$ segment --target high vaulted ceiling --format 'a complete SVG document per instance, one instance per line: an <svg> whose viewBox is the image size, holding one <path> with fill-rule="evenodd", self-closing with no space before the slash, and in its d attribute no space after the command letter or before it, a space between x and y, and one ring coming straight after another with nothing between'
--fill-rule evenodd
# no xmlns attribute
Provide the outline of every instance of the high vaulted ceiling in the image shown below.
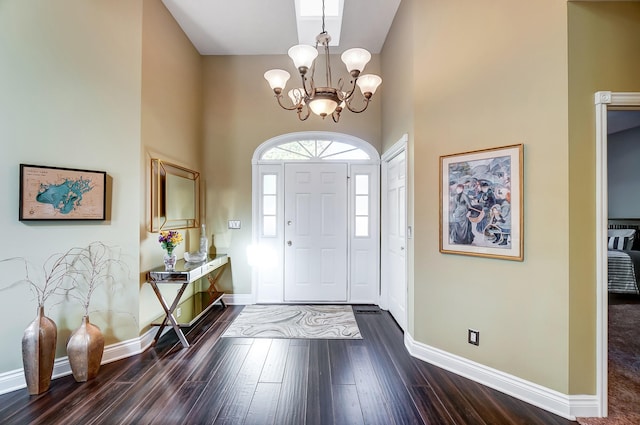
<svg viewBox="0 0 640 425"><path fill-rule="evenodd" d="M299 44L297 30L295 0L162 0L165 5L199 52L203 55L255 55L286 54L291 46ZM342 27L339 46L330 48L332 53L339 53L351 47L362 47L375 54L380 52L396 12L401 0L344 0ZM318 24L316 34L322 31Z"/></svg>

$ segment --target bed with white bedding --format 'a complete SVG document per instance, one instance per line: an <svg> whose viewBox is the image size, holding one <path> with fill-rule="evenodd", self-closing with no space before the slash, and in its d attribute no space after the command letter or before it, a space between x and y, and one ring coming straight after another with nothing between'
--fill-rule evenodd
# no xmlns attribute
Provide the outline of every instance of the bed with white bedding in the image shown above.
<svg viewBox="0 0 640 425"><path fill-rule="evenodd" d="M609 229L608 234L608 291L614 293L640 294L639 286L640 278L640 251L633 250L636 233L636 229Z"/></svg>

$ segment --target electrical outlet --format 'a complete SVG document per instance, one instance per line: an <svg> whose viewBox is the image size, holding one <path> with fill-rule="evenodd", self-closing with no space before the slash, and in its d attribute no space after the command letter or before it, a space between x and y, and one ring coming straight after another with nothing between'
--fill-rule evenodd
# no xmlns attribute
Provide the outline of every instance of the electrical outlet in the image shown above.
<svg viewBox="0 0 640 425"><path fill-rule="evenodd" d="M468 329L468 343L474 345L478 346L479 344L479 332L478 330Z"/></svg>
<svg viewBox="0 0 640 425"><path fill-rule="evenodd" d="M176 316L178 319L181 315L181 307L178 307L176 310Z"/></svg>
<svg viewBox="0 0 640 425"><path fill-rule="evenodd" d="M228 229L240 229L241 227L241 221L239 220L228 220Z"/></svg>

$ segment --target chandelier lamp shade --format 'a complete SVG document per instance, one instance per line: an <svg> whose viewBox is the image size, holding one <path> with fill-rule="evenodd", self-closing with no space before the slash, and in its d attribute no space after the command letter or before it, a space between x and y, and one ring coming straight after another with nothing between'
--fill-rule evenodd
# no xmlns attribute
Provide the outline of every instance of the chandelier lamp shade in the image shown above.
<svg viewBox="0 0 640 425"><path fill-rule="evenodd" d="M351 77L348 87L343 89L344 83L342 77L335 88L332 83L332 73L330 61L329 44L332 38L325 30L325 18L323 5L322 26L322 31L316 38L316 43L315 47L308 45L297 45L290 48L288 54L299 74L301 79L301 87L292 88L286 93L291 101L283 100L286 84L290 77L290 73L281 69L273 69L265 72L264 76L274 93L278 103L283 109L297 111L298 118L303 121L309 117L311 112L323 118L330 116L337 123L344 108L355 113L360 113L366 110L373 95L383 80L379 76L372 74L361 74L372 55L366 50L361 48L352 48L345 51L341 57ZM319 49L323 50L325 63L325 86L320 86L314 80ZM356 94L356 87L361 91L362 97ZM360 99L361 105L357 105L356 98Z"/></svg>

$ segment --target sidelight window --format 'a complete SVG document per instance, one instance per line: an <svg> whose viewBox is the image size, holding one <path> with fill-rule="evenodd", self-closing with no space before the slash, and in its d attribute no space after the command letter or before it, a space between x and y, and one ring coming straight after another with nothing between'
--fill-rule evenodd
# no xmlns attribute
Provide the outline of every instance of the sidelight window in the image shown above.
<svg viewBox="0 0 640 425"><path fill-rule="evenodd" d="M274 174L263 174L263 195L262 204L263 236L274 237L277 235L277 176Z"/></svg>
<svg viewBox="0 0 640 425"><path fill-rule="evenodd" d="M370 233L369 224L370 220L369 201L370 194L369 189L369 174L355 174L355 237L368 237Z"/></svg>

